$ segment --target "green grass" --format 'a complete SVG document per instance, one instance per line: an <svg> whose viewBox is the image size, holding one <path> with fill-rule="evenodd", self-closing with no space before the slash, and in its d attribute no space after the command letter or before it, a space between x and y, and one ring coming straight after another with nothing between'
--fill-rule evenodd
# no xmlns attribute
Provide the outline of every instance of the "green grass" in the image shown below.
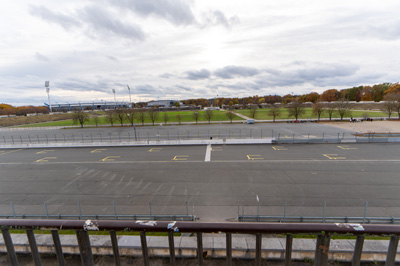
<svg viewBox="0 0 400 266"><path fill-rule="evenodd" d="M190 122L195 122L193 115L194 111L173 111L171 112L166 112L167 116L167 123L178 123L177 115L181 116L181 123ZM74 126L73 122L70 118L70 120L57 121L53 122L33 124L24 125L20 127L34 127L57 126ZM210 121L230 121L226 115L226 111L213 111L213 116ZM164 118L164 112L159 112L158 117L155 122L155 124L165 123ZM205 111L195 111L199 113L198 122L208 121L205 116ZM109 125L110 123L106 121L106 117L100 116L102 117L98 117L98 125ZM84 126L95 126L96 124L92 116L89 121ZM137 116L134 122L137 125L141 125L142 123ZM145 124L153 122L148 118L146 114L146 118L144 121ZM238 116L233 117L233 121L244 120ZM116 126L120 125L120 121L115 119L114 124ZM123 124L130 124L127 120Z"/></svg>
<svg viewBox="0 0 400 266"><path fill-rule="evenodd" d="M166 123L178 123L177 115L181 115L181 123L190 122L195 123L193 116L194 111L171 111L166 113L168 118ZM359 110L350 110L343 120L347 120L351 117L363 117L365 113L367 117L387 117L387 114L380 112L375 112ZM59 126L61 127L66 126L74 126L73 122L70 118L69 120L65 120L43 123L22 125L21 127L36 127ZM268 113L268 109L257 109L255 119L260 120L272 120L273 118ZM213 111L213 116L210 122L217 121L230 121L226 115L226 111ZM304 108L305 112L298 119L317 119L317 116L312 114L312 108ZM277 120L282 119L295 119L289 116L287 108L281 108L281 112L280 116L276 118ZM165 123L164 118L164 112L159 112L158 117L155 122L155 125L162 123L163 124ZM199 114L198 122L206 122L208 121L205 116L205 111L197 111ZM104 116L98 116L98 125L109 125ZM244 109L246 110L236 110L237 113L250 117L250 110ZM84 126L95 126L96 124L92 116L89 121ZM336 110L331 119L336 119L341 118ZM142 123L137 116L134 122L137 126L142 124ZM146 124L153 123L147 115L144 123ZM243 120L240 116L235 116L232 121L239 121ZM329 118L327 112L324 112L321 116L321 118ZM119 121L115 119L114 124L116 126L120 125ZM129 124L129 121L124 121L124 124ZM104 114L104 112L98 114Z"/></svg>
<svg viewBox="0 0 400 266"><path fill-rule="evenodd" d="M364 112L368 117L387 117L387 114L380 112L375 112L360 110L349 110L349 113L343 118L347 118L354 117L363 117ZM268 109L259 109L256 111L256 115L255 119L260 120L272 120L273 118L268 113ZM317 119L317 116L312 114L312 108L304 108L305 111L304 114L299 117L299 119ZM281 114L275 119L294 119L293 117L289 117L288 108L280 108ZM244 115L250 117L250 110L245 109L243 110L237 110L236 112ZM336 110L333 114L332 119L336 119L341 118ZM322 113L321 118L329 118L328 114L326 111Z"/></svg>

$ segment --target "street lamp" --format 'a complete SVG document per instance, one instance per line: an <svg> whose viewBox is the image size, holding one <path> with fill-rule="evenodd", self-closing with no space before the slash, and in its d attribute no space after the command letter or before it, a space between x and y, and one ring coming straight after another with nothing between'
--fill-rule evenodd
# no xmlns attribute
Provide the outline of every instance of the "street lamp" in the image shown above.
<svg viewBox="0 0 400 266"><path fill-rule="evenodd" d="M49 94L50 90L49 85L49 81L45 81L45 86L47 94L48 94L49 108L50 114L52 111L52 110L50 98Z"/></svg>
<svg viewBox="0 0 400 266"><path fill-rule="evenodd" d="M129 91L130 105L131 109L132 107L131 94L131 90L128 84L127 87Z"/></svg>

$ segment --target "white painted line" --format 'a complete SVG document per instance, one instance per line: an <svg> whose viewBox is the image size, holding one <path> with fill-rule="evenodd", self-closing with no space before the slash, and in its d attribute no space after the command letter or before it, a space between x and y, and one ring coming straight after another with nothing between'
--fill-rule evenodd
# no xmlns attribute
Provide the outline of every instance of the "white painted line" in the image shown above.
<svg viewBox="0 0 400 266"><path fill-rule="evenodd" d="M211 144L208 144L207 146L205 158L205 161L208 162L211 160Z"/></svg>

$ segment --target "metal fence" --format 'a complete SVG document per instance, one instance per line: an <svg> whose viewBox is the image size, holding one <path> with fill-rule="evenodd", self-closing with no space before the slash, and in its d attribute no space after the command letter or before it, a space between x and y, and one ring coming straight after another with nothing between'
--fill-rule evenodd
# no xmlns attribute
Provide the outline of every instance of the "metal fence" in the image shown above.
<svg viewBox="0 0 400 266"><path fill-rule="evenodd" d="M169 256L171 265L176 265L174 237L174 232L189 233L196 233L197 243L197 259L198 265L204 265L202 233L226 233L226 265L232 265L232 234L255 234L256 238L255 245L255 265L261 265L262 253L262 234L286 234L285 258L285 265L291 265L292 255L293 234L317 234L314 262L315 265L327 265L331 235L352 235L357 237L352 260L352 265L360 265L365 236L374 235L381 235L390 236L390 240L385 265L392 266L395 262L400 232L400 226L396 225L341 224L323 224L249 223L221 223L187 222L173 222L133 223L129 221L82 221L60 220L29 220L7 219L0 221L0 225L8 255L12 265L19 265L9 229L22 229L26 231L30 248L35 265L41 265L40 257L33 230L51 230L56 255L60 266L65 264L63 250L59 235L59 229L70 230L75 230L80 252L82 265L95 265L88 231L96 230L109 232L112 246L115 265L121 265L116 231L135 231L140 232L142 254L144 265L149 265L149 255L146 236L146 232L168 232Z"/></svg>
<svg viewBox="0 0 400 266"><path fill-rule="evenodd" d="M78 214L53 214L49 213L48 207L45 201L43 204L44 208L44 213L38 214L17 213L14 207L14 203L10 201L11 213L7 214L0 214L0 218L11 219L9 218L30 219L80 219L78 220L94 219L98 220L103 219L126 220L166 220L189 221L195 221L199 218L194 214L189 214L189 207L187 202L185 202L185 213L181 214L153 214L151 202L148 203L149 208L149 212L145 214L125 214L117 213L117 207L115 201L113 201L113 214L88 214L82 212L82 207L80 201L78 201L77 206ZM193 207L193 213L194 211L194 205Z"/></svg>
<svg viewBox="0 0 400 266"><path fill-rule="evenodd" d="M132 143L143 141L187 140L227 139L272 139L273 143L331 143L354 142L400 142L400 134L391 133L385 134L379 133L357 134L352 134L343 132L314 134L309 133L305 134L286 133L278 131L262 129L243 129L209 130L166 130L160 131L152 130L148 131L144 130L132 130L134 129L121 132L97 133L82 133L32 134L28 131L18 135L16 134L0 136L0 145L41 144L74 144L119 143L123 142Z"/></svg>

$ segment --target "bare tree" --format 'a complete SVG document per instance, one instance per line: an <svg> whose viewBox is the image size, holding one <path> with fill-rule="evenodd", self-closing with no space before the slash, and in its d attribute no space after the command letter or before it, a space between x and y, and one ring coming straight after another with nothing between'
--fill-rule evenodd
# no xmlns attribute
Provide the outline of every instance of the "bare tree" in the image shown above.
<svg viewBox="0 0 400 266"><path fill-rule="evenodd" d="M397 108L396 108L398 104L396 95L394 94L389 94L384 97L385 102L383 104L381 108L382 111L388 114L388 119L390 119L393 112L397 111Z"/></svg>
<svg viewBox="0 0 400 266"><path fill-rule="evenodd" d="M320 118L322 114L324 111L324 103L323 105L320 101L316 101L312 106L312 113L318 117L318 121L320 121Z"/></svg>
<svg viewBox="0 0 400 266"><path fill-rule="evenodd" d="M98 127L99 121L99 116L98 115L94 115L93 117L93 121L95 122L96 127Z"/></svg>
<svg viewBox="0 0 400 266"><path fill-rule="evenodd" d="M199 115L199 113L195 111L195 112L192 113L192 115L193 119L196 121L196 125L198 123Z"/></svg>
<svg viewBox="0 0 400 266"><path fill-rule="evenodd" d="M146 119L146 113L147 113L145 109L141 109L139 113L138 112L138 117L141 122L142 126L143 126Z"/></svg>
<svg viewBox="0 0 400 266"><path fill-rule="evenodd" d="M336 108L342 121L344 116L349 114L350 113L349 108L350 110L350 105L349 101L345 100L346 99L342 99L336 103Z"/></svg>
<svg viewBox="0 0 400 266"><path fill-rule="evenodd" d="M136 111L133 109L127 109L126 111L126 115L127 119L131 125L132 126L134 125L134 121L136 117Z"/></svg>
<svg viewBox="0 0 400 266"><path fill-rule="evenodd" d="M78 122L81 126L82 129L84 125L84 124L89 121L89 114L83 111L79 110L80 111L75 112L72 117L73 123L74 124L78 124Z"/></svg>
<svg viewBox="0 0 400 266"><path fill-rule="evenodd" d="M226 111L225 115L227 116L231 123L232 123L233 118L236 116L234 112L231 110L227 110L229 111Z"/></svg>
<svg viewBox="0 0 400 266"><path fill-rule="evenodd" d="M296 120L305 112L304 107L302 102L296 99L289 104L288 111L289 116L293 116L295 119Z"/></svg>
<svg viewBox="0 0 400 266"><path fill-rule="evenodd" d="M155 122L158 118L159 113L158 112L156 109L152 108L148 110L148 115L150 119L152 121L153 127L155 123Z"/></svg>
<svg viewBox="0 0 400 266"><path fill-rule="evenodd" d="M112 127L116 119L114 111L110 110L111 111L106 111L106 116L105 118L106 122L110 123L110 124Z"/></svg>
<svg viewBox="0 0 400 266"><path fill-rule="evenodd" d="M214 114L214 112L212 110L208 109L204 112L204 115L206 119L206 121L207 119L210 125L210 122Z"/></svg>
<svg viewBox="0 0 400 266"><path fill-rule="evenodd" d="M181 114L178 114L177 113L176 118L178 120L179 126L181 124L182 118Z"/></svg>
<svg viewBox="0 0 400 266"><path fill-rule="evenodd" d="M116 120L118 120L120 123L122 128L123 124L123 123L126 119L126 110L122 109L123 108L119 108L115 110L115 114Z"/></svg>
<svg viewBox="0 0 400 266"><path fill-rule="evenodd" d="M273 117L273 122L275 122L276 118L280 116L280 108L278 106L274 105L273 105L269 108L268 112L268 116L269 115Z"/></svg>
<svg viewBox="0 0 400 266"><path fill-rule="evenodd" d="M166 126L169 118L168 115L168 114L165 110L163 113L163 117L164 123Z"/></svg>
<svg viewBox="0 0 400 266"><path fill-rule="evenodd" d="M324 103L324 108L328 114L329 118L329 120L331 120L333 115L336 110L336 104L332 103L326 103L325 105Z"/></svg>
<svg viewBox="0 0 400 266"><path fill-rule="evenodd" d="M255 119L258 107L257 105L253 104L252 106L251 104L250 111L250 117L254 119Z"/></svg>

